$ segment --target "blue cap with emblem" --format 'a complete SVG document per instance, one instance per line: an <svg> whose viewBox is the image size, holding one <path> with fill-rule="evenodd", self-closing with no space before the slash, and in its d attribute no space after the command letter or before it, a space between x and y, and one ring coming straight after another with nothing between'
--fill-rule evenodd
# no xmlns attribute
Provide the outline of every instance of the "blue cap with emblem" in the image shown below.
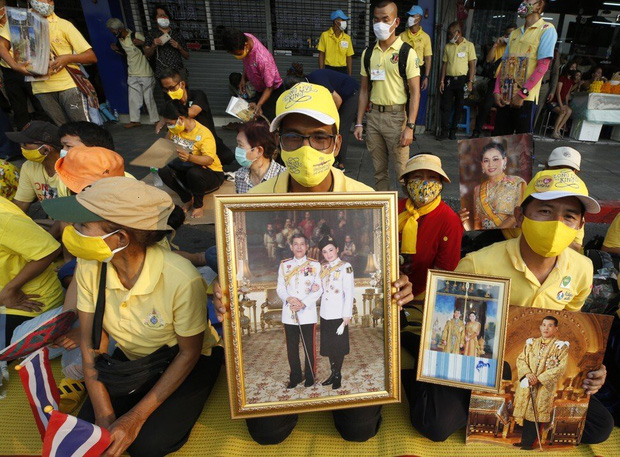
<svg viewBox="0 0 620 457"><path fill-rule="evenodd" d="M408 16L421 15L419 16L424 16L424 12L422 8L420 6L416 5L415 5L406 13Z"/></svg>

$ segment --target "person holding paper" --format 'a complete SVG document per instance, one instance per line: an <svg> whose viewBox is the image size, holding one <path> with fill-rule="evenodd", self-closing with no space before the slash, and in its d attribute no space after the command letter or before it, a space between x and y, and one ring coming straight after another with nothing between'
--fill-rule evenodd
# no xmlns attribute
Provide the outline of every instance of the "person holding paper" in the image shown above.
<svg viewBox="0 0 620 457"><path fill-rule="evenodd" d="M326 262L322 264L321 275L323 293L321 297L320 316L320 355L329 358L331 374L322 384L324 386L331 385L333 390L340 389L342 382L342 376L341 371L345 356L349 353L349 324L353 315L354 292L354 274L351 264L340 259L338 246L335 240L330 236L325 236L319 242L318 247Z"/></svg>
<svg viewBox="0 0 620 457"><path fill-rule="evenodd" d="M178 194L184 204L183 209L187 212L191 210L190 218L200 218L203 214L203 199L205 194L217 190L225 179L220 160L216 153L215 140L210 130L189 116L188 108L179 100L172 100L165 105L162 115L167 125L169 139L177 145L178 157L163 168L159 169L158 173L164 183Z"/></svg>

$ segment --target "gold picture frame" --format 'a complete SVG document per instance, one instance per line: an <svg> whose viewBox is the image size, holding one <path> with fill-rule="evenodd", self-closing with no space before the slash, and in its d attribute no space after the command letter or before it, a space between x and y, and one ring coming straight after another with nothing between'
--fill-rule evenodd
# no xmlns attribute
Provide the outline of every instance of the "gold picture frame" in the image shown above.
<svg viewBox="0 0 620 457"><path fill-rule="evenodd" d="M224 337L231 417L237 419L385 404L400 401L400 357L398 309L392 302L391 284L398 276L397 194L393 192L359 193L331 193L215 196L216 234L220 283L225 302L230 303L230 312L224 321ZM296 312L290 311L290 295L283 301L278 294L277 282L263 281L266 269L275 268L279 275L292 259L282 260L287 251L278 244L274 247L270 238L282 241L276 234L286 233L291 258L292 241L302 242L300 237L284 230L294 224L293 231L305 234L311 224L298 222L300 217L307 218L318 220L319 234L333 236L334 245L340 245L335 271L314 263L308 252L313 249L315 254L319 252L316 237L310 237L306 258L300 257L301 269L291 277L301 277L301 288L305 287L307 306ZM319 309L334 305L322 300L331 277L331 293L339 294L337 283L340 273L355 276L352 288L349 282L347 297L353 297L352 315L348 326L344 327L347 337L347 352L342 363L341 386L321 385L330 373L331 359L318 355L321 328L329 328ZM291 388L295 349L287 351L287 339L298 331L299 360L306 380ZM319 284L321 297L316 300L316 324L307 343L303 336L311 324L304 323L304 331L298 312L311 319L313 315L309 291L314 293ZM312 360L311 349L318 350L308 377L304 359ZM296 318L299 325L281 322ZM289 274L284 288L294 283ZM350 253L352 239L360 240ZM284 225L281 229L275 222L279 216ZM332 229L344 226L347 232ZM313 381L312 385L306 388L304 382Z"/></svg>
<svg viewBox="0 0 620 457"><path fill-rule="evenodd" d="M501 381L510 295L510 279L506 278L435 270L429 270L427 284L420 347L417 370L417 379L421 381L487 392L499 392Z"/></svg>

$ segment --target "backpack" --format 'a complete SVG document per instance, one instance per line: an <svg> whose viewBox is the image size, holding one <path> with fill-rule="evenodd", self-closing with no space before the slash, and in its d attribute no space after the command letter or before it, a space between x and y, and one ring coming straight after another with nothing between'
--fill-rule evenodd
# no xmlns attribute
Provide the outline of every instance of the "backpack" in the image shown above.
<svg viewBox="0 0 620 457"><path fill-rule="evenodd" d="M398 64L399 74L403 80L406 96L407 94L406 111L408 115L410 94L407 82L406 69L409 52L412 48L408 43L404 42L399 51L399 57ZM369 88L368 86L369 94L372 89L372 80L370 77L370 63L372 52L377 42L374 42L365 50L363 63L366 73L369 77Z"/></svg>

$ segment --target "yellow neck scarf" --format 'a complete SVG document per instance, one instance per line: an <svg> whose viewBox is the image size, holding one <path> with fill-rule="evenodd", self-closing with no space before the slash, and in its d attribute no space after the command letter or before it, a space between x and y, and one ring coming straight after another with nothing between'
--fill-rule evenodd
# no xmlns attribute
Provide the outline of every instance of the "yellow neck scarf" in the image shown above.
<svg viewBox="0 0 620 457"><path fill-rule="evenodd" d="M437 208L441 202L441 196L439 196L430 203L417 209L415 207L410 199L407 199L406 204L406 210L399 214L399 233L401 233L401 253L406 254L415 254L416 250L418 225L418 218L431 212Z"/></svg>

